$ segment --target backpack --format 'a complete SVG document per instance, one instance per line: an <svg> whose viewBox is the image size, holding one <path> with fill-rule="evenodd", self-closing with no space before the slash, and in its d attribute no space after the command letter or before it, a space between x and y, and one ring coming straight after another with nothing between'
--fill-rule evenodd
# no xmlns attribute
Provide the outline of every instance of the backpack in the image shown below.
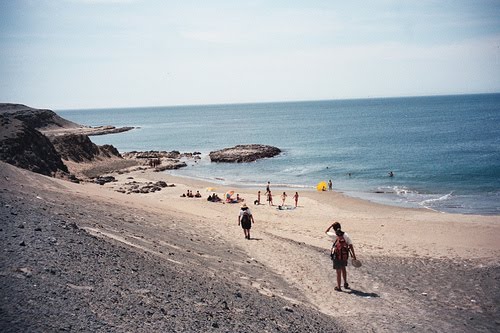
<svg viewBox="0 0 500 333"><path fill-rule="evenodd" d="M347 243L344 237L342 236L337 236L337 238L332 247L333 249L333 259L339 261L347 261L349 256L349 248Z"/></svg>
<svg viewBox="0 0 500 333"><path fill-rule="evenodd" d="M250 221L249 213L246 211L245 211L242 216L241 221L242 224L247 223L251 222Z"/></svg>

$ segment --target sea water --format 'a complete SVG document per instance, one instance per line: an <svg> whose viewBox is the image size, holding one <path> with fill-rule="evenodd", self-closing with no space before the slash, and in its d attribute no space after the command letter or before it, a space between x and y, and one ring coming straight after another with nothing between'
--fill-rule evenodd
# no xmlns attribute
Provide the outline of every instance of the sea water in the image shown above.
<svg viewBox="0 0 500 333"><path fill-rule="evenodd" d="M500 214L500 94L315 101L241 104L74 110L61 110L56 112L63 117L81 124L93 126L108 125L138 127L131 131L118 134L91 137L96 144L112 144L121 152L155 150L190 152L201 152L201 161L188 161L188 167L168 172L178 176L193 177L227 185L261 188L269 181L275 189L282 188L291 192L313 189L318 182L332 180L334 189L349 195L387 204L410 207L423 207L445 212L481 214L485 215ZM250 163L232 164L211 163L208 156L209 151L250 143L278 146L283 152L279 156ZM391 170L395 176L388 177Z"/></svg>

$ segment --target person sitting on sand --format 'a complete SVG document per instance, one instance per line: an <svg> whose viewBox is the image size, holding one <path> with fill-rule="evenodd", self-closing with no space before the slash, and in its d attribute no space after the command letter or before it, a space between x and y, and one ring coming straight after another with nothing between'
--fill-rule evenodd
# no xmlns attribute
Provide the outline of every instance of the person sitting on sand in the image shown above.
<svg viewBox="0 0 500 333"><path fill-rule="evenodd" d="M229 193L226 196L226 203L237 203L237 200L233 198L232 197Z"/></svg>
<svg viewBox="0 0 500 333"><path fill-rule="evenodd" d="M239 226L240 224L243 229L244 233L246 239L250 240L250 231L252 223L254 223L254 219L249 208L248 208L246 204L243 204L239 213L238 218L238 224Z"/></svg>
<svg viewBox="0 0 500 333"><path fill-rule="evenodd" d="M344 288L349 289L349 285L347 281L347 275L346 268L348 261L348 256L350 252L354 260L356 260L356 256L354 250L353 244L351 240L347 234L341 230L341 226L339 222L335 222L327 228L325 232L328 235L332 237L333 233L329 230L334 229L336 238L331 250L331 254L333 261L333 267L336 271L337 275L337 285L334 289L337 291L342 291L341 286L341 280L343 276L344 282Z"/></svg>
<svg viewBox="0 0 500 333"><path fill-rule="evenodd" d="M237 194L236 197L236 201L237 203L242 202L245 200L238 195L240 194Z"/></svg>
<svg viewBox="0 0 500 333"><path fill-rule="evenodd" d="M198 190L195 195L196 198L201 198L201 195Z"/></svg>

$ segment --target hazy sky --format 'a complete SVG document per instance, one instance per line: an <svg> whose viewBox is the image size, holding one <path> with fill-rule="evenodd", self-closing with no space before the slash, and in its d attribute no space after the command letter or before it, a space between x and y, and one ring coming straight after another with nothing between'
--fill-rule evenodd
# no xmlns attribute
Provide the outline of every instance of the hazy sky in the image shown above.
<svg viewBox="0 0 500 333"><path fill-rule="evenodd" d="M500 1L462 0L413 1L395 0L354 1L314 0L254 1L80 0L0 0L0 102L12 102L51 109L279 101L494 92L500 92Z"/></svg>

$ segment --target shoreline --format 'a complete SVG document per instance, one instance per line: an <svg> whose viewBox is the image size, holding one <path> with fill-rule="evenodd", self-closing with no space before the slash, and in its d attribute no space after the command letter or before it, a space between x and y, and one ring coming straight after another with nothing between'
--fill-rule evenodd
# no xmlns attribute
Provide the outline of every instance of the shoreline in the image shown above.
<svg viewBox="0 0 500 333"><path fill-rule="evenodd" d="M341 193L352 198L370 202L376 204L392 207L427 210L439 213L463 215L494 216L500 216L500 212L483 213L483 214L476 212L453 212L425 206L418 202L412 202L397 196L397 192L386 192L380 193L376 191L348 190L337 189L334 187L332 192ZM240 183L237 181L229 181L225 179L210 179L188 175L170 174L171 170L165 170L166 173L174 177L190 179L194 181L206 182L211 184L211 186L235 187L245 189L253 190L257 191L265 188L266 184L265 182L258 184L250 184ZM317 192L314 185L289 184L281 183L272 185L276 189L290 191L306 191ZM183 171L176 170L176 173ZM397 198L401 201L396 201Z"/></svg>

